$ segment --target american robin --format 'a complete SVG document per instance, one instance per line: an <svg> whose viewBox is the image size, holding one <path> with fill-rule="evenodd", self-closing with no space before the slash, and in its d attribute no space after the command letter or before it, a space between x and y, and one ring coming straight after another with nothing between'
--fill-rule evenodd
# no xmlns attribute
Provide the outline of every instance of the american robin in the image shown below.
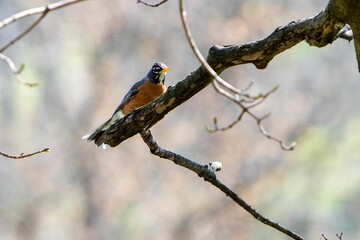
<svg viewBox="0 0 360 240"><path fill-rule="evenodd" d="M141 80L134 84L125 96L113 114L112 117L94 131L82 137L82 139L86 139L88 141L94 141L97 146L101 145L101 143L98 143L98 139L104 134L106 130L118 120L130 113L136 109L149 103L161 95L166 92L166 87L164 84L165 80L165 76L169 68L165 64L161 62L156 62L152 67L145 77ZM103 149L107 149L108 145L102 144Z"/></svg>

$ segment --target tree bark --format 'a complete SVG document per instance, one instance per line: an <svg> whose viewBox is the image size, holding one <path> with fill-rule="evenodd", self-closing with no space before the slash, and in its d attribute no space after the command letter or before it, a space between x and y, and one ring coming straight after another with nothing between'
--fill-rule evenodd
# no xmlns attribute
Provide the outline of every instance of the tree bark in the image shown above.
<svg viewBox="0 0 360 240"><path fill-rule="evenodd" d="M360 1L358 0L330 0L329 5L328 3L327 9L332 17L344 23L346 23L350 25L353 32L353 36L358 64L359 73L360 71Z"/></svg>
<svg viewBox="0 0 360 240"><path fill-rule="evenodd" d="M339 31L344 27L345 23L342 17L333 17L338 4L347 0L334 0L329 3L328 8L315 16L305 19L294 21L284 26L279 27L267 37L263 39L245 44L221 46L217 44L210 49L207 58L209 65L219 74L228 68L237 65L249 63L253 64L259 69L264 69L275 56L288 49L305 40L311 46L323 47L337 39ZM150 104L136 110L132 113L119 120L112 126L108 129L98 142L98 146L104 143L114 147L130 137L142 131L150 128L159 121L169 112L192 97L211 83L214 78L202 65L197 70L193 72L173 87L169 87L168 91ZM358 21L356 12L352 12L352 22ZM357 0L351 1L356 3ZM356 6L360 6L357 2ZM341 11L344 16L345 14Z"/></svg>

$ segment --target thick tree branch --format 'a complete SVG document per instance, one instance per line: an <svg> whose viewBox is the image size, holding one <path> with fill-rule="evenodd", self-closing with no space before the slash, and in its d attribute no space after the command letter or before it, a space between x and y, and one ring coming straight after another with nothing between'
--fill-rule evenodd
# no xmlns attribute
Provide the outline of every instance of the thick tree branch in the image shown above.
<svg viewBox="0 0 360 240"><path fill-rule="evenodd" d="M171 161L196 173L200 177L204 178L204 180L212 184L235 202L255 218L261 222L274 228L290 237L294 239L301 240L304 238L291 231L279 224L265 217L259 213L251 206L234 192L219 180L217 178L213 170L209 166L205 165L201 165L195 162L180 155L164 149L158 146L151 133L149 129L141 132L141 135L144 141L148 146L152 154L156 155L160 157Z"/></svg>
<svg viewBox="0 0 360 240"><path fill-rule="evenodd" d="M344 25L343 23L333 19L326 11L322 11L317 16L292 22L285 26L279 27L267 37L261 40L239 45L223 46L217 45L212 47L209 51L206 61L213 70L218 74L230 67L241 64L252 63L258 68L265 68L272 59L277 55L304 40L312 46L322 47L334 41L337 37L338 33ZM186 101L210 84L214 78L203 65L173 87L169 87L168 91L153 102L143 107L136 110L118 121L106 131L96 144L99 145L105 143L113 147L140 132L144 129L148 129L162 119L165 115L178 106Z"/></svg>
<svg viewBox="0 0 360 240"><path fill-rule="evenodd" d="M288 49L289 49L304 40L311 46L323 47L337 39L337 35L344 25L341 21L331 18L327 11L322 11L316 16L305 19L294 21L284 26L278 27L274 32L264 39L246 44L241 45L215 46L210 49L210 54L214 55L224 64L228 67L242 64L251 63L255 65L259 69L264 69L275 56Z"/></svg>
<svg viewBox="0 0 360 240"><path fill-rule="evenodd" d="M327 10L331 16L341 22L349 24L353 32L353 36L354 40L356 53L357 57L359 73L360 71L360 19L359 15L360 11L360 1L358 0L330 0L328 6L327 5Z"/></svg>

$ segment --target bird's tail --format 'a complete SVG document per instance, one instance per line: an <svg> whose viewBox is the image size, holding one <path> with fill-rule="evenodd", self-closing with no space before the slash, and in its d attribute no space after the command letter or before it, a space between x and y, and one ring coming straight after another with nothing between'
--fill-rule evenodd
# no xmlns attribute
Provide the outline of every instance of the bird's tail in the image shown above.
<svg viewBox="0 0 360 240"><path fill-rule="evenodd" d="M98 144L98 141L100 137L104 134L107 129L106 127L110 121L112 119L109 119L109 120L100 126L95 130L94 131L87 134L82 137L82 139L86 140L90 142L90 141L94 141L97 146L98 146L102 145L103 149L105 149L109 146L107 144L101 143Z"/></svg>
<svg viewBox="0 0 360 240"><path fill-rule="evenodd" d="M113 125L116 121L123 117L125 115L120 111L118 111L108 120L97 128L97 129L83 136L82 139L89 141L94 141L97 146L99 146L101 145L103 149L105 149L109 147L109 145L105 143L103 138L102 137L103 135L109 127Z"/></svg>

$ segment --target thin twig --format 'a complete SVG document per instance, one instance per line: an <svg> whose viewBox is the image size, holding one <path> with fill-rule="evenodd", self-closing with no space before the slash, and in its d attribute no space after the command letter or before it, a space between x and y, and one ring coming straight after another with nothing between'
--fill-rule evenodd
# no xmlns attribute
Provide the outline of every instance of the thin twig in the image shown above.
<svg viewBox="0 0 360 240"><path fill-rule="evenodd" d="M148 146L152 154L159 156L161 158L169 160L176 164L186 168L194 172L205 180L209 182L223 192L227 196L229 197L246 211L254 217L254 218L267 225L274 228L279 231L294 239L299 240L303 240L302 237L281 225L265 217L259 213L250 205L233 191L224 184L219 180L217 178L214 172L206 166L201 165L195 162L180 155L162 148L158 145L151 134L150 130L145 130L140 133L144 141Z"/></svg>
<svg viewBox="0 0 360 240"><path fill-rule="evenodd" d="M46 15L49 11L48 8L45 8L45 10L37 20L26 29L25 30L25 31L20 34L11 41L1 48L0 49L0 53L4 51L9 47L22 38L37 26Z"/></svg>
<svg viewBox="0 0 360 240"><path fill-rule="evenodd" d="M217 132L218 131L225 131L231 129L233 127L242 120L242 118L246 112L246 111L243 110L237 118L231 123L225 127L219 127L217 123L217 118L214 118L214 129L210 130L212 129L206 128L208 132L213 133Z"/></svg>
<svg viewBox="0 0 360 240"><path fill-rule="evenodd" d="M146 6L153 7L157 7L163 4L169 0L163 0L160 2L156 4L150 4L146 2L141 0L137 0L137 3L141 3L145 5Z"/></svg>
<svg viewBox="0 0 360 240"><path fill-rule="evenodd" d="M342 240L343 233L341 232L340 234L336 234L336 237L340 240ZM324 234L321 234L321 237L325 239L323 240L328 240L328 238L326 238Z"/></svg>
<svg viewBox="0 0 360 240"><path fill-rule="evenodd" d="M46 6L35 8L29 9L16 14L11 16L0 22L0 29L22 18L37 14L41 14L41 16L31 25L23 32L11 41L1 48L0 49L0 53L2 52L22 38L36 27L43 19L47 14L49 12L53 10L59 9L66 6L83 1L86 1L84 0L66 0L64 1L60 1L55 3L49 4Z"/></svg>
<svg viewBox="0 0 360 240"><path fill-rule="evenodd" d="M59 9L73 4L81 2L87 0L63 0L65 1L60 1L53 3L49 4L46 6L38 7L29 9L15 14L5 19L0 22L0 29L7 26L12 23L26 17L39 14L43 14L46 11L51 11Z"/></svg>
<svg viewBox="0 0 360 240"><path fill-rule="evenodd" d="M248 84L249 85L244 88L240 90L243 92L246 92L247 91L251 88L254 83L254 81L252 81Z"/></svg>
<svg viewBox="0 0 360 240"><path fill-rule="evenodd" d="M339 240L342 240L343 233L341 232L340 234L336 234L336 236L337 236Z"/></svg>
<svg viewBox="0 0 360 240"><path fill-rule="evenodd" d="M326 235L322 234L321 237L325 239L323 240L329 240L324 236Z"/></svg>
<svg viewBox="0 0 360 240"><path fill-rule="evenodd" d="M11 155L1 152L0 151L0 155L6 157L6 158L17 159L21 159L33 156L37 154L44 153L44 152L48 152L51 150L48 148L44 148L44 149L31 153L25 154L23 153L19 155Z"/></svg>
<svg viewBox="0 0 360 240"><path fill-rule="evenodd" d="M268 133L265 129L262 124L263 120L270 116L270 114L268 114L263 117L258 119L257 122L258 128L262 135L273 141L278 142L283 150L290 151L294 150L296 146L296 142L292 142L289 146L285 145L283 140Z"/></svg>
<svg viewBox="0 0 360 240"><path fill-rule="evenodd" d="M207 70L215 79L218 82L222 85L227 88L231 91L236 94L241 95L247 98L252 98L250 95L244 92L240 89L238 89L233 86L221 78L213 69L207 62L206 60L201 53L194 40L191 33L186 17L187 13L186 11L182 0L179 0L179 6L181 19L184 30L191 47L191 48L195 54L198 59Z"/></svg>
<svg viewBox="0 0 360 240"><path fill-rule="evenodd" d="M30 87L33 87L38 85L38 82L28 82L21 78L20 74L21 70L22 69L17 69L17 68L11 59L5 55L1 53L0 54L0 59L4 61L8 65L12 72L16 77L19 83L24 84Z"/></svg>
<svg viewBox="0 0 360 240"><path fill-rule="evenodd" d="M246 107L248 108L252 108L262 103L267 98L272 94L276 92L279 88L279 86L276 86L269 91L264 94L263 93L259 93L254 99L255 100L250 100L250 101L246 99L240 101L248 104L251 104Z"/></svg>
<svg viewBox="0 0 360 240"><path fill-rule="evenodd" d="M271 94L275 92L278 88L277 86L270 91L264 95L262 95L260 101L246 107L241 101L237 99L232 95L218 86L216 82L212 82L216 90L217 91L224 96L228 98L240 106L243 110L237 119L234 120L231 124L226 127L219 128L217 125L214 130L208 130L209 132L224 131L229 129L233 127L236 123L240 122L244 114L246 113L248 114L257 122L258 128L261 134L271 140L278 142L280 146L283 150L290 151L295 149L296 143L294 142L289 146L285 145L283 140L268 133L264 128L262 124L262 121L268 116L259 118L248 109L255 107L262 102Z"/></svg>
<svg viewBox="0 0 360 240"><path fill-rule="evenodd" d="M294 142L291 146L285 146L282 140L276 137L271 135L267 132L265 130L262 125L262 120L254 114L249 111L249 107L244 106L239 96L242 96L246 98L250 99L250 103L262 98L265 98L278 89L276 87L268 93L264 95L255 97L251 97L249 94L245 93L238 89L234 87L230 84L221 78L212 68L207 62L201 53L192 35L187 21L186 14L187 14L182 0L179 0L179 7L180 15L183 27L187 38L192 50L198 59L207 70L215 79L212 83L216 91L223 95L232 101L238 104L243 110L243 111L235 121L231 125L230 123L230 128L238 122L240 121L244 113L247 113L253 118L257 121L260 132L266 137L279 143L283 150L293 150L295 146ZM219 83L234 93L234 95L223 89L217 84ZM260 100L260 101L254 104L253 107L257 105L264 100ZM229 128L222 128L225 129L229 129Z"/></svg>
<svg viewBox="0 0 360 240"><path fill-rule="evenodd" d="M232 101L237 102L239 99L235 96L226 91L220 87L217 81L213 81L212 84L215 90L219 93L226 97Z"/></svg>
<svg viewBox="0 0 360 240"><path fill-rule="evenodd" d="M49 4L46 6L29 9L18 13L11 16L7 18L0 22L0 29L1 29L23 18L38 14L42 14L39 18L24 31L12 40L1 48L0 49L0 59L6 62L18 81L21 83L31 87L38 85L38 82L28 82L22 79L20 75L20 70L18 70L12 60L8 57L1 53L21 39L27 34L33 30L44 18L49 12L58 9L80 2L87 0L65 0Z"/></svg>

